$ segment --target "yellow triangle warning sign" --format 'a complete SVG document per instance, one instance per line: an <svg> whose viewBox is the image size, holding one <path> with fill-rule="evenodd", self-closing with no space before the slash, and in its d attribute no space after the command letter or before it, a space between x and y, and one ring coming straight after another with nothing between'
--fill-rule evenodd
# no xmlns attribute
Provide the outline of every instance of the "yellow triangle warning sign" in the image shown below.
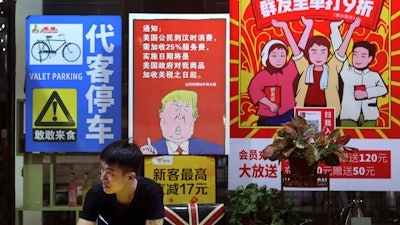
<svg viewBox="0 0 400 225"><path fill-rule="evenodd" d="M65 126L69 127L71 126L75 126L75 122L64 103L60 97L57 91L53 91L40 113L35 121L34 125L37 126ZM52 120L48 121L49 120L44 120L45 116L50 112L52 112ZM62 114L66 119L61 120L58 115L57 110L61 110Z"/></svg>

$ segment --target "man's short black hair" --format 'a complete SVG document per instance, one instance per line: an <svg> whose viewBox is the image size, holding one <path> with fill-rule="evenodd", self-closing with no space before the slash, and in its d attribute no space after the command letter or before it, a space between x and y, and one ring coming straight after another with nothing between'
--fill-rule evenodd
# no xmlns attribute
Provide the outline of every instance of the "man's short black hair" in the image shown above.
<svg viewBox="0 0 400 225"><path fill-rule="evenodd" d="M376 45L373 43L372 43L365 41L357 41L359 42L355 42L353 46L353 52L354 50L354 49L358 47L362 47L368 50L369 56L371 56L373 60L375 58L376 50Z"/></svg>
<svg viewBox="0 0 400 225"><path fill-rule="evenodd" d="M105 147L100 155L100 160L105 163L109 165L117 165L121 169L124 174L131 172L136 172L134 173L139 174L142 167L143 161L143 156L138 145L134 141L130 142L131 138L126 140L122 140L116 141L112 143Z"/></svg>

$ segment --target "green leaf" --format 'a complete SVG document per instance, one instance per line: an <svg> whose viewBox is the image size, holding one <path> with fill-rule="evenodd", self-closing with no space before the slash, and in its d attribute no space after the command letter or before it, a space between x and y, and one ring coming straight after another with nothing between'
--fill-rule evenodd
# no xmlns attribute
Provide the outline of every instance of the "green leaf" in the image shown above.
<svg viewBox="0 0 400 225"><path fill-rule="evenodd" d="M230 197L231 204L235 207L229 220L229 224L234 225L243 225L252 220L252 224L256 225L277 224L281 225L290 224L298 224L300 216L294 210L294 203L285 199L283 207L281 205L281 192L277 189L273 188L269 188L265 185L259 186L254 183L248 184L243 190L243 187L237 187L237 188Z"/></svg>
<svg viewBox="0 0 400 225"><path fill-rule="evenodd" d="M346 135L339 137L336 139L336 143L341 146L343 146L349 142L351 138L351 136L349 135Z"/></svg>

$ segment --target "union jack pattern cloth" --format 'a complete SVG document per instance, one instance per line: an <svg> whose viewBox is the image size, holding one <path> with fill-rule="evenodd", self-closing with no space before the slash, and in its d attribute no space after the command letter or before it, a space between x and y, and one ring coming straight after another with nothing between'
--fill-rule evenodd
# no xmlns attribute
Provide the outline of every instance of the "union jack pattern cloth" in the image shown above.
<svg viewBox="0 0 400 225"><path fill-rule="evenodd" d="M179 205L168 205L164 206L166 216L164 220L164 225L215 225L223 218L224 214L224 204L183 204Z"/></svg>

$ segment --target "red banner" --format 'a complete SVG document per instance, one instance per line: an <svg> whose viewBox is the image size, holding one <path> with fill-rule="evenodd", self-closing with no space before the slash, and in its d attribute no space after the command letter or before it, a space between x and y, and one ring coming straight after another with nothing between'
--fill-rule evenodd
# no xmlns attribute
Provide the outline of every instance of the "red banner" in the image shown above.
<svg viewBox="0 0 400 225"><path fill-rule="evenodd" d="M350 153L344 152L344 153L348 158L350 163L347 163L341 160L341 166L327 166L324 164L319 164L317 172L322 174L329 173L331 178L391 178L391 154L389 150L385 151L361 150L362 151ZM238 153L239 162L239 170L238 177L251 178L278 178L279 169L276 164L268 160L266 161L262 159L262 151L253 149L254 150L246 150L244 149ZM281 165L282 171L285 173L290 173L290 168L287 160L282 160Z"/></svg>
<svg viewBox="0 0 400 225"><path fill-rule="evenodd" d="M344 153L348 156L350 163L347 163L342 161L340 166L327 166L323 164L319 164L318 169L318 173L330 173L330 178L391 178L391 154L389 150L385 151L362 150L362 151L351 153ZM289 173L290 171L289 165L287 161L282 161L282 169L285 173Z"/></svg>

